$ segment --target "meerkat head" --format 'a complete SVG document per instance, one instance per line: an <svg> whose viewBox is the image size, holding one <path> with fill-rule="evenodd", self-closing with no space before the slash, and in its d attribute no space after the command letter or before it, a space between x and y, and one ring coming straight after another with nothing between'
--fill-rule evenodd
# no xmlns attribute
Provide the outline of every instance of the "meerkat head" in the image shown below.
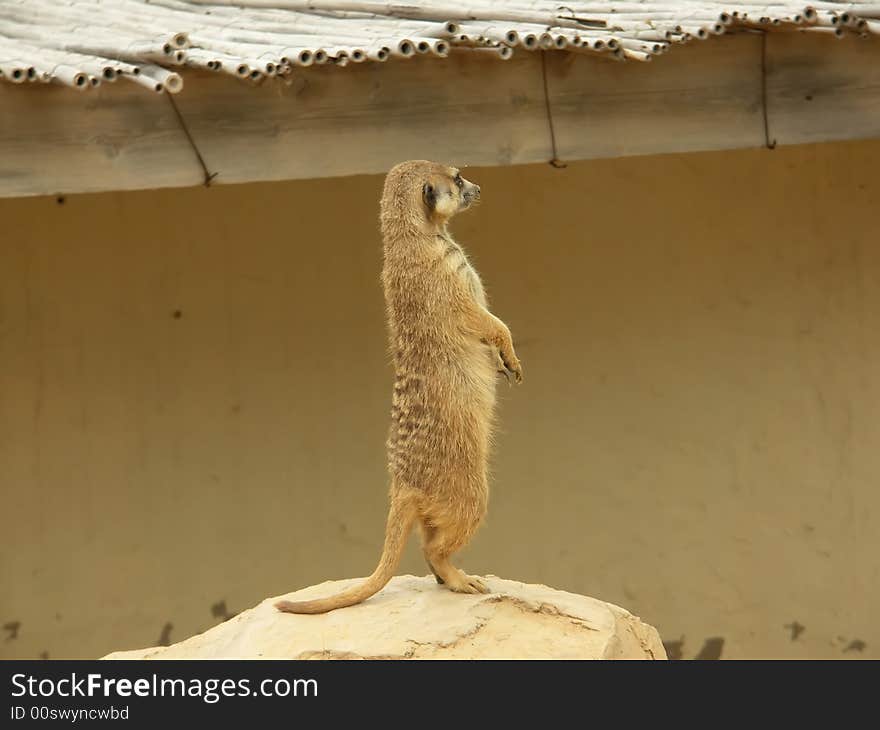
<svg viewBox="0 0 880 730"><path fill-rule="evenodd" d="M382 208L382 219L390 224L394 220L418 218L430 225L442 226L454 215L469 208L480 199L480 187L463 178L458 168L423 160L416 160L401 163L393 168L386 178Z"/></svg>
<svg viewBox="0 0 880 730"><path fill-rule="evenodd" d="M458 168L437 165L435 169L431 170L427 175L422 187L422 198L428 218L440 224L444 223L456 214L469 208L472 204L480 199L481 190L479 186L463 178Z"/></svg>

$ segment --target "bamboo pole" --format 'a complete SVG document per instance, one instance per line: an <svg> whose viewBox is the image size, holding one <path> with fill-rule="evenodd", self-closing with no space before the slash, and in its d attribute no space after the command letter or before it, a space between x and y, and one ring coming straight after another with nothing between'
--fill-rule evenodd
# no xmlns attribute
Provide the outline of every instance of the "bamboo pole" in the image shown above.
<svg viewBox="0 0 880 730"><path fill-rule="evenodd" d="M72 20L88 24L90 28L95 22L97 14L93 11L82 10L76 5L67 5L44 0L7 0L7 4L0 6L0 15L13 16L24 19L40 20L41 24L55 25L69 28ZM137 35L144 27L142 16L133 16L119 12L106 4L101 4L97 15L116 31L122 30ZM166 37L171 48L182 49L189 45L187 34L181 31L172 31L168 28L158 28L152 23L150 32L159 33Z"/></svg>
<svg viewBox="0 0 880 730"><path fill-rule="evenodd" d="M166 90L170 93L175 94L179 93L183 88L183 80L180 75L156 65L146 65L141 68L141 74L138 75L137 79L152 79L162 86L162 90Z"/></svg>
<svg viewBox="0 0 880 730"><path fill-rule="evenodd" d="M836 36L880 34L880 5L876 2L787 2L783 0L747 0L722 4L704 0L646 3L629 0L561 5L558 0L475 0L464 7L447 0L409 0L405 5L368 0L63 0L0 0L0 57L8 58L0 68L0 78L11 83L54 80L78 88L91 88L122 75L135 79L143 67L151 70L136 82L154 90L179 91L183 81L168 66L187 65L260 81L267 77L290 74L292 67L326 63L340 65L432 54L443 58L453 50L509 58L514 47L608 54L618 58L644 61L669 50L670 45L746 29L830 33Z"/></svg>
<svg viewBox="0 0 880 730"><path fill-rule="evenodd" d="M16 53L39 55L42 60L76 66L79 71L102 77L106 80L113 81L119 74L137 72L137 67L127 64L98 57L70 52L62 52L23 43L17 41L14 45ZM8 40L0 38L0 48L12 49L12 46Z"/></svg>

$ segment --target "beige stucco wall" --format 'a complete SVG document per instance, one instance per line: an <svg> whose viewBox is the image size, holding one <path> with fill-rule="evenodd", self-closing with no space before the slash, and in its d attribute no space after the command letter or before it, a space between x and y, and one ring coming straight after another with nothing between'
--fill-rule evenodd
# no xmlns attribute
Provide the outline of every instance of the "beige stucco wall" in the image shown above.
<svg viewBox="0 0 880 730"><path fill-rule="evenodd" d="M470 176L484 187L484 203L455 227L489 286L495 309L513 328L527 378L521 389L504 389L489 521L461 561L466 568L594 595L637 612L688 658L704 650L727 657L880 657L880 257L876 221L880 142L585 162L558 171L548 166L472 170ZM0 200L0 515L0 657L83 657L185 637L219 620L266 597L326 579L367 574L378 555L385 510L384 440L392 381L385 354L376 216L380 177L314 181L55 198ZM413 540L401 571L426 572Z"/></svg>

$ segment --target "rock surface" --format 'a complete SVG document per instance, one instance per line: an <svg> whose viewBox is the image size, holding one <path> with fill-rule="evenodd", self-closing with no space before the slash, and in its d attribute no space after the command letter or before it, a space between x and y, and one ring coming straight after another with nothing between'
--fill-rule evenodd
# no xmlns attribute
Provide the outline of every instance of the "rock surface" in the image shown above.
<svg viewBox="0 0 880 730"><path fill-rule="evenodd" d="M171 646L110 653L105 659L251 658L336 659L666 659L666 653L656 630L620 607L580 595L489 576L484 580L492 592L485 595L457 595L436 584L433 577L396 576L383 590L362 604L320 615L294 615L277 612L273 604L280 598L300 600L331 595L363 579L325 582L282 597L271 598L209 630Z"/></svg>

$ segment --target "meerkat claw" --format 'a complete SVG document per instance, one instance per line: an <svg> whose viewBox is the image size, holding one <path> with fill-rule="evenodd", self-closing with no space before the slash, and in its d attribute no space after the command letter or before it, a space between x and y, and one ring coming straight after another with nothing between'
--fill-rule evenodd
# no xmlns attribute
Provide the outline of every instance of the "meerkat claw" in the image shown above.
<svg viewBox="0 0 880 730"><path fill-rule="evenodd" d="M513 375L515 380L517 384L521 383L523 379L521 366L518 363L515 367L508 364L505 360L504 364L505 368L509 373ZM509 381L509 375L508 377L508 383Z"/></svg>

